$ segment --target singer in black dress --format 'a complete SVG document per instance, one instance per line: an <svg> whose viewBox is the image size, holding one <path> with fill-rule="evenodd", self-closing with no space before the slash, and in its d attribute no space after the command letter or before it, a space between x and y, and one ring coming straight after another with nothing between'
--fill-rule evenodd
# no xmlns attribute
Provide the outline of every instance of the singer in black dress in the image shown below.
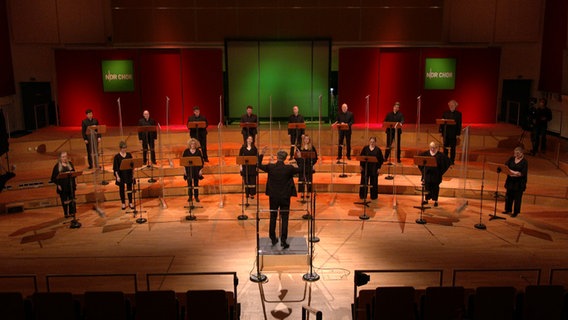
<svg viewBox="0 0 568 320"><path fill-rule="evenodd" d="M442 180L443 174L447 171L450 166L450 159L444 154L438 151L439 145L432 141L429 145L429 150L418 155L421 156L430 156L436 158L436 167L419 166L423 176L424 181L423 181L425 190L428 192L423 200L423 204L427 204L430 199L434 201L434 206L438 207L438 199L440 187Z"/></svg>
<svg viewBox="0 0 568 320"><path fill-rule="evenodd" d="M125 199L126 201L125 188L128 192L128 205L132 210L134 207L132 200L132 193L134 181L133 176L133 167L126 170L120 170L121 164L124 159L133 159L131 153L127 152L127 145L123 140L119 144L120 151L114 156L113 163L113 170L115 178L115 183L119 188L119 195L122 203L121 208L123 211L126 207Z"/></svg>
<svg viewBox="0 0 568 320"><path fill-rule="evenodd" d="M256 185L257 169L257 165L256 164L252 165L240 165L240 173L243 179L243 182L245 186L245 195L251 199L253 199L256 194ZM246 142L241 148L239 152L239 156L253 156L258 157L258 151L253 141L253 136L248 136Z"/></svg>
<svg viewBox="0 0 568 320"><path fill-rule="evenodd" d="M505 184L506 191L505 202L505 209L504 213L508 214L512 212L512 217L516 217L520 213L523 193L526 189L528 169L528 162L524 156L523 148L518 147L514 149L514 155L508 159L505 163L509 170Z"/></svg>
<svg viewBox="0 0 568 320"><path fill-rule="evenodd" d="M51 181L57 186L56 191L59 194L65 218L76 215L76 206L74 198L76 187L75 177L57 178L60 173L76 171L73 165L69 160L67 152L64 151L59 154L59 159L53 168L51 176Z"/></svg>
<svg viewBox="0 0 568 320"><path fill-rule="evenodd" d="M315 172L314 167L318 160L318 155L316 149L313 145L310 135L304 135L302 139L302 143L301 148L297 149L296 156L296 162L300 170L298 187L298 191L301 195L302 199L304 198L304 190L307 190L308 194L312 192L312 188L313 174ZM313 152L313 158L303 158L301 154L303 152ZM307 183L307 189L303 186Z"/></svg>
<svg viewBox="0 0 568 320"><path fill-rule="evenodd" d="M360 199L364 199L367 194L367 184L371 185L370 192L370 197L373 201L378 198L378 178L380 169L384 161L383 154L380 148L376 144L376 137L369 137L369 144L363 148L360 155L365 156L375 157L377 162L366 162L362 161L360 162L361 176L361 180L359 194Z"/></svg>
<svg viewBox="0 0 568 320"><path fill-rule="evenodd" d="M200 202L198 186L199 186L199 180L203 179L202 172L203 166L202 164L195 166L186 166L184 178L187 182L188 190L188 201L191 202L194 196L196 202ZM201 151L197 148L199 148L199 143L197 139L191 138L188 143L188 148L184 150L182 157L200 157L203 164L203 158ZM193 186L193 195L191 193L191 189Z"/></svg>

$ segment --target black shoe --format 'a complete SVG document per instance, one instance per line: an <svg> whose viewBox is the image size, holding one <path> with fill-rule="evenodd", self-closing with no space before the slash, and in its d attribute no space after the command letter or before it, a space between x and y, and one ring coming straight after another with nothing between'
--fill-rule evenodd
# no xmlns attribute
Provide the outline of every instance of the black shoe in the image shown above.
<svg viewBox="0 0 568 320"><path fill-rule="evenodd" d="M517 217L519 213L514 213L510 216L513 217Z"/></svg>
<svg viewBox="0 0 568 320"><path fill-rule="evenodd" d="M204 159L204 162L209 162L209 160L208 159Z"/></svg>
<svg viewBox="0 0 568 320"><path fill-rule="evenodd" d="M188 197L188 200L186 201L191 202L192 201L192 197Z"/></svg>
<svg viewBox="0 0 568 320"><path fill-rule="evenodd" d="M274 246L278 243L278 239L271 239L272 246Z"/></svg>
<svg viewBox="0 0 568 320"><path fill-rule="evenodd" d="M252 200L254 200L254 195L251 195L250 198Z"/></svg>
<svg viewBox="0 0 568 320"><path fill-rule="evenodd" d="M434 207L438 207L438 203L436 200L434 203Z"/></svg>
<svg viewBox="0 0 568 320"><path fill-rule="evenodd" d="M424 205L429 203L427 202L429 201L426 200L422 201L423 206Z"/></svg>
<svg viewBox="0 0 568 320"><path fill-rule="evenodd" d="M351 157L349 156L347 156L347 160L351 160Z"/></svg>
<svg viewBox="0 0 568 320"><path fill-rule="evenodd" d="M123 210L127 209L126 208L126 204L124 203L122 203L121 208Z"/></svg>
<svg viewBox="0 0 568 320"><path fill-rule="evenodd" d="M92 166L88 166L87 170L88 168L89 170L93 168Z"/></svg>
<svg viewBox="0 0 568 320"><path fill-rule="evenodd" d="M195 201L198 202L200 202L200 199L197 197L195 197Z"/></svg>
<svg viewBox="0 0 568 320"><path fill-rule="evenodd" d="M157 162L155 161L152 162L153 165L157 165Z"/></svg>
<svg viewBox="0 0 568 320"><path fill-rule="evenodd" d="M401 163L401 160L399 159L398 158L397 163Z"/></svg>
<svg viewBox="0 0 568 320"><path fill-rule="evenodd" d="M286 249L290 247L290 245L284 240L282 240L281 243L281 247L284 249Z"/></svg>
<svg viewBox="0 0 568 320"><path fill-rule="evenodd" d="M501 213L506 214L511 214L511 211L504 211Z"/></svg>
<svg viewBox="0 0 568 320"><path fill-rule="evenodd" d="M337 160L336 164L341 164L342 163L341 160Z"/></svg>

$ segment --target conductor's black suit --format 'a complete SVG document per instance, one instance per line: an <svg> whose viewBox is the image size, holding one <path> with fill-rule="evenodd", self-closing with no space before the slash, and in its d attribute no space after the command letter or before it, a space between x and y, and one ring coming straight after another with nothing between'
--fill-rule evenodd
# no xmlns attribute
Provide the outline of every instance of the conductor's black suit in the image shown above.
<svg viewBox="0 0 568 320"><path fill-rule="evenodd" d="M287 248L288 222L291 196L297 196L296 189L294 183L293 176L299 173L300 169L291 165L284 164L287 154L286 152L280 151L277 156L278 160L275 164L262 164L263 155L259 155L259 169L268 173L268 177L265 194L269 196L270 218L269 234L273 245L277 243L276 228L276 220L280 211L281 220L281 230L280 237L282 246Z"/></svg>

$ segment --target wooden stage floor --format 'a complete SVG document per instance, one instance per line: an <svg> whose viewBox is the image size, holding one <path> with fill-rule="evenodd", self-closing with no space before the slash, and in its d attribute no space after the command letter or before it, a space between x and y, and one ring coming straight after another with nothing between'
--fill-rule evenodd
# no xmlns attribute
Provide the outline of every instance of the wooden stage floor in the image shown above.
<svg viewBox="0 0 568 320"><path fill-rule="evenodd" d="M211 193L201 196L200 208L192 210L197 220L187 221L186 196L166 197L167 209L163 208L159 198L143 198L143 215L148 221L143 224L137 224L133 215L121 210L119 200L104 201L104 216L100 216L93 208L93 202L80 202L77 215L83 227L71 230L58 205L26 209L23 213L0 214L0 275L33 274L38 275L40 292L46 290L45 276L55 274L137 274L138 289L147 290L146 275L154 273L208 272L235 271L239 277L238 300L241 305L241 319L301 319L301 305L309 305L322 311L325 319L350 319L354 292L353 274L355 270L443 270L443 285L453 285L453 271L461 271L454 284L472 288L483 285L512 285L520 289L530 284L548 284L553 273L552 282L568 287L568 271L559 270L568 268L568 207L553 204L554 199L540 203L533 198L523 203L522 213L516 218L502 215L503 201L498 199L496 212L507 219L488 220L494 212L495 203L492 199L465 198L441 196L438 207L426 210L423 215L426 224L418 224L420 199L419 194L396 194L382 192L366 211L370 220L360 220L364 207L353 203L359 199L354 192L319 192L316 198L316 234L320 241L314 244L313 270L321 279L308 283L301 278L310 271L306 258L285 254L263 255L260 271L256 267L256 203L245 209L248 220L237 220L242 212L240 193L219 194ZM133 292L132 284L125 281L85 277L89 280L69 279L51 283L51 290L79 293L89 290L118 290ZM380 285L410 285L419 288L440 285L436 278L415 272L400 273L371 273L371 281L360 289L370 289ZM151 283L151 289L172 289L181 293L189 289L216 288L232 290L232 280L220 277L207 277L189 280L183 277ZM288 236L303 242L308 238L308 221L301 218L307 207L294 199ZM268 231L268 198L262 194L259 198L259 236L266 239ZM34 290L30 286L0 278L0 286L29 294ZM562 172L553 166L547 169L533 168L538 177L561 179ZM258 284L248 279L259 271L268 277L267 283ZM39 192L55 193L53 189L28 189L31 199ZM544 158L529 158L530 163L550 163ZM486 226L485 230L474 228L480 222ZM512 149L508 147L501 154L510 155ZM5 197L12 191L4 191L0 196ZM387 184L382 176L379 184Z"/></svg>
<svg viewBox="0 0 568 320"><path fill-rule="evenodd" d="M146 290L145 275L149 273L206 272L235 271L239 277L238 299L242 306L241 319L301 319L301 305L309 305L322 311L325 319L351 319L350 305L353 301L353 270L370 269L402 270L409 269L440 269L444 271L443 285L452 285L452 272L457 269L542 269L540 279L532 272L485 272L480 276L469 272L456 284L471 287L483 285L513 285L521 289L528 284L547 283L551 269L568 267L568 210L526 204L521 215L503 220L488 220L494 209L494 202L469 201L465 209L457 215L454 209L456 198L442 198L439 207L427 210L422 217L428 222L423 225L415 223L420 211L412 206L420 204L417 196L397 196L397 209L392 206L393 196L383 194L368 209L369 220L359 220L363 210L353 194L323 194L317 196L316 217L316 234L321 240L314 244L313 271L321 280L306 283L302 278L310 270L306 262L287 255L264 257L261 273L267 276L269 282L260 284L249 281L250 274L256 274L256 206L250 206L245 212L250 218L244 221L236 220L241 211L239 195L228 195L224 207L219 209L217 196L204 196L200 204L204 207L193 210L196 221L187 221L182 198L168 200L168 209L162 209L158 199L146 200L143 207L148 223L137 224L133 216L120 209L118 201L106 206L105 217L98 216L89 203L80 205L77 212L82 228L70 230L61 215L60 208L44 208L0 216L0 274L38 274L40 292L45 290L44 276L50 274L138 274L139 289ZM132 285L111 279L84 281L69 279L50 289L81 293L87 290L119 290L132 293ZM420 288L438 285L437 280L414 272L404 276L386 273L373 275L366 289L381 285L410 285ZM181 292L191 289L210 288L233 289L230 279L194 280L162 281L150 289L171 289ZM307 239L307 220L302 219L304 206L295 201L289 229L290 237ZM268 229L267 199L261 195L260 236L266 238ZM564 276L554 280L568 286L568 277ZM481 219L487 230L475 229ZM503 206L500 201L497 210L499 216ZM29 293L29 287L17 289Z"/></svg>

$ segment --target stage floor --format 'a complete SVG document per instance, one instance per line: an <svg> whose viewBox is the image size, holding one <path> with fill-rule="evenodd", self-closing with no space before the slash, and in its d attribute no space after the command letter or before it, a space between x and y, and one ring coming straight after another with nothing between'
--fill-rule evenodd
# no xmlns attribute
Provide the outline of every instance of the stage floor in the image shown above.
<svg viewBox="0 0 568 320"><path fill-rule="evenodd" d="M503 202L497 204L497 214L507 219L489 220L494 211L494 201L470 200L460 214L455 211L459 198L440 198L439 207L426 210L422 216L427 223L422 225L415 222L420 216L419 197L382 194L365 210L370 220L360 220L363 210L355 194L318 194L316 204L316 235L321 241L314 243L313 272L320 276L319 281L307 282L301 278L310 271L305 259L285 255L279 247L270 262L266 262L269 252L263 257L262 269L256 270L256 205L248 206L244 212L250 219L238 221L237 216L243 213L239 195L227 195L221 209L218 196L203 196L198 208L192 210L197 220L187 221L187 203L179 198L167 199L167 209L163 209L158 199L146 199L142 206L147 223L137 224L133 216L120 209L118 201L106 204L104 217L98 215L91 204L79 204L77 216L83 227L71 230L59 207L42 208L15 214L0 215L0 274L37 274L39 278L39 291L45 291L44 276L50 274L137 274L139 290L146 290L145 276L149 273L236 271L239 279L238 300L242 305L241 319L301 319L301 305L309 305L322 311L325 319L351 319L351 304L353 300L353 271L364 269L440 269L444 272L443 285L451 285L453 269L542 269L539 280L532 272L484 272L482 277L471 273L457 279L457 285L472 287L483 285L513 285L521 289L529 284L548 283L550 269L568 267L568 209L527 204L523 206L522 214L515 218L501 214ZM120 290L132 293L132 284L112 279L90 279L86 282L79 279L58 280L51 283L51 290L81 293L87 290ZM218 277L190 281L182 277L152 283L151 289L171 289L181 292L191 289L211 288L232 290L232 280ZM437 278L414 273L405 274L371 274L371 282L360 289L369 289L381 285L410 285L419 288L438 285ZM308 237L308 221L302 219L306 206L297 201L293 201L289 232L291 238L301 246ZM259 236L265 243L268 231L267 197L260 195ZM249 276L258 272L267 276L268 282L260 284L249 281ZM14 289L31 294L31 287L14 288L3 285L3 289ZM554 280L568 287L567 274ZM487 230L479 230L473 226L481 222ZM294 253L303 254L303 246Z"/></svg>

